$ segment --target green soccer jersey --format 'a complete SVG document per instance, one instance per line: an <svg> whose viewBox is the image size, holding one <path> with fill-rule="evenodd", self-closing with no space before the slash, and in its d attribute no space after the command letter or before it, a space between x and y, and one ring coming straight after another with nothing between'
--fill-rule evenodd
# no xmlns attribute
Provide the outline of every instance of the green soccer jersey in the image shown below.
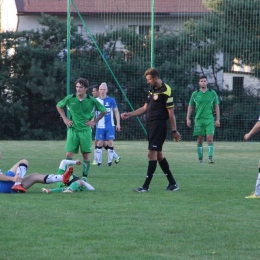
<svg viewBox="0 0 260 260"><path fill-rule="evenodd" d="M193 92L189 103L190 106L195 107L196 116L194 117L197 119L214 119L214 106L220 103L217 95L215 91L207 89L205 93L199 90Z"/></svg>
<svg viewBox="0 0 260 260"><path fill-rule="evenodd" d="M94 98L88 95L82 100L79 100L77 96L74 94L73 94L66 96L64 99L57 103L57 107L63 108L67 107L69 111L70 115L70 119L72 120L73 124L73 129L78 130L82 130L86 128L86 122L92 120L93 116L94 118L95 111L106 112L106 108L99 102Z"/></svg>

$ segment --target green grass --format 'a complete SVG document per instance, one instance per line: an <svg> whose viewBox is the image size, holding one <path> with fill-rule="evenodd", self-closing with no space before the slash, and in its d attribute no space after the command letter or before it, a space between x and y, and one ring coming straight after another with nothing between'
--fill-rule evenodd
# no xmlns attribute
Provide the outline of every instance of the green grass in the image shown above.
<svg viewBox="0 0 260 260"><path fill-rule="evenodd" d="M232 260L259 259L259 230L260 200L245 199L254 189L258 168L260 143L237 143L215 142L215 164L198 164L195 142L166 142L164 148L166 157L181 190L175 192L165 192L167 181L160 168L157 168L148 193L139 194L131 191L143 184L147 167L147 142L122 142L116 141L115 146L116 151L122 158L120 164L106 167L107 153L104 152L102 167L92 166L88 181L97 191L68 194L41 194L41 188L47 185L36 184L25 194L1 194L0 243L0 260L15 259L99 259L148 260L225 259ZM65 142L61 141L1 141L0 145L3 155L0 167L5 172L19 159L26 158L30 163L28 172L56 173L60 160L64 158L64 148ZM74 166L75 173L81 176L81 167ZM80 154L74 157L81 159ZM47 187L55 187L54 183Z"/></svg>

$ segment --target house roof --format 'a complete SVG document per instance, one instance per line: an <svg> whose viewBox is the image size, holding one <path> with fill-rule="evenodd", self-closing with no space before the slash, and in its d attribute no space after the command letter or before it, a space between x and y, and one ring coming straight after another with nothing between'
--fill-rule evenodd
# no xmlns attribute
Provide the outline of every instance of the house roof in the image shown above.
<svg viewBox="0 0 260 260"><path fill-rule="evenodd" d="M82 13L145 13L149 13L151 9L150 4L151 0L85 0L73 0L78 9ZM196 14L209 12L202 3L202 0L187 0L183 1L179 0L154 0L155 4L155 13L171 13ZM58 14L67 12L67 0L15 0L18 12L19 13L53 13ZM72 3L71 11L75 13L75 9Z"/></svg>

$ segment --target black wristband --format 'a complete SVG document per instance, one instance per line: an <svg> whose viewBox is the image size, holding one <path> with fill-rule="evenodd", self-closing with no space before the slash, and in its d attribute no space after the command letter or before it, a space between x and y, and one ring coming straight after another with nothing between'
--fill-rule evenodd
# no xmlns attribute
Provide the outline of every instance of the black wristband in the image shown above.
<svg viewBox="0 0 260 260"><path fill-rule="evenodd" d="M177 130L172 130L172 132L173 134L177 133Z"/></svg>

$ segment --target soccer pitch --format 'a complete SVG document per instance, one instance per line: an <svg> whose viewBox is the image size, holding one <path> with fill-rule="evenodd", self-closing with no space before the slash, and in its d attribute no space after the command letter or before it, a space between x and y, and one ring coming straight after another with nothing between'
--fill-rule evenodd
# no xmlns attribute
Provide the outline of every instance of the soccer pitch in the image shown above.
<svg viewBox="0 0 260 260"><path fill-rule="evenodd" d="M95 191L80 192L71 194L41 194L41 187L55 187L55 184L48 185L36 184L24 194L1 194L1 246L0 259L100 259L146 260L205 259L244 259L259 259L259 230L260 199L245 199L254 189L258 171L258 162L260 155L260 144L255 142L215 142L215 164L198 163L196 151L196 142L166 142L164 146L165 154L175 178L180 187L180 191L166 192L167 180L158 165L148 193L134 193L133 190L143 184L147 168L147 141L115 141L115 150L123 160L117 165L107 166L107 152L103 151L103 163L101 167L91 166L88 182L95 187ZM65 141L0 141L0 147L3 156L0 167L4 173L19 159L26 158L30 163L28 173L37 172L44 174L56 172L60 162L64 157ZM75 174L81 176L81 166L74 166ZM207 155L207 147L204 143L204 154ZM81 160L81 153L73 158Z"/></svg>

